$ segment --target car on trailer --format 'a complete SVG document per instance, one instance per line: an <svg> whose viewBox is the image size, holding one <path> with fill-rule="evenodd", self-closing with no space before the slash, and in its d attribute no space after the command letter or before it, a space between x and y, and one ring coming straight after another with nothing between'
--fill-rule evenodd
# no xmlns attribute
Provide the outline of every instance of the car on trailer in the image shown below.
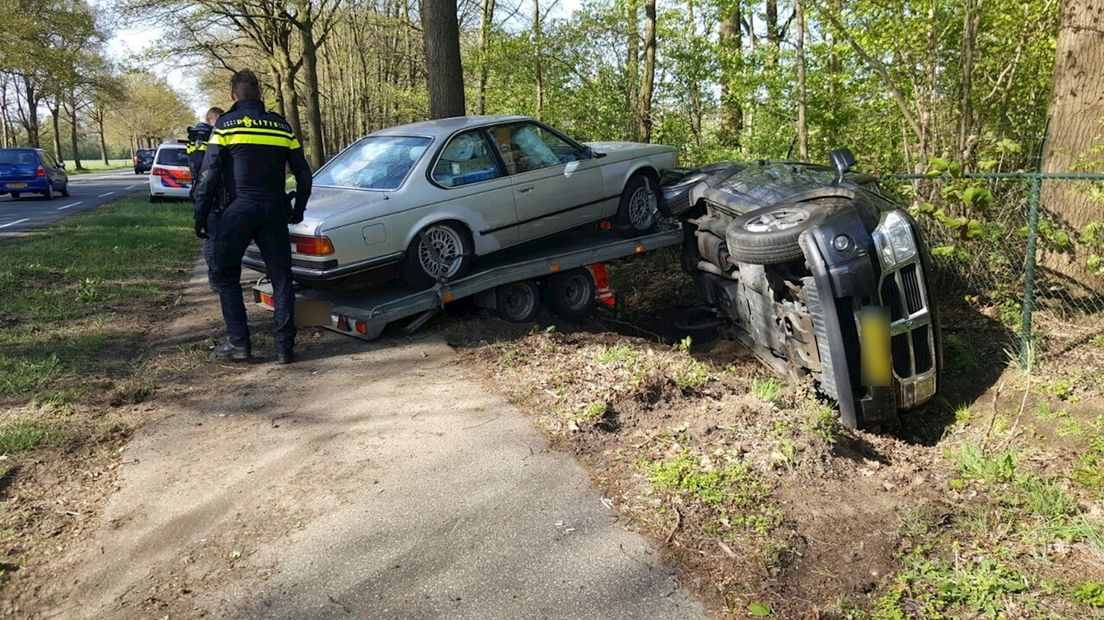
<svg viewBox="0 0 1104 620"><path fill-rule="evenodd" d="M628 237L653 232L657 223L655 190L664 171L677 165L674 147L620 142L579 142L535 119L519 116L472 116L427 121L376 131L351 145L316 172L303 223L290 226L294 277L299 284L334 287L401 277L409 285L423 289L438 281L463 278L480 258L609 218ZM263 271L263 261L257 248L249 247L242 264Z"/></svg>
<svg viewBox="0 0 1104 620"><path fill-rule="evenodd" d="M942 359L939 319L931 287L929 258L921 231L907 212L882 192L876 178L849 172L855 161L849 150L832 151L832 167L796 162L765 161L715 164L690 171L660 187L661 210L684 219L683 267L693 276L700 306L680 321L688 329L719 328L722 334L744 342L764 361L792 378L812 377L822 393L839 402L842 422L849 427L880 427L896 423L898 413L929 401L939 388Z"/></svg>

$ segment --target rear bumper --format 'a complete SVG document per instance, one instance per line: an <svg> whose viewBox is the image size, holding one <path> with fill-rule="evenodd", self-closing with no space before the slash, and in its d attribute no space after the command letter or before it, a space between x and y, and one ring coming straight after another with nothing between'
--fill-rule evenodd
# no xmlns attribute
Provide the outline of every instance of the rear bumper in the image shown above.
<svg viewBox="0 0 1104 620"><path fill-rule="evenodd" d="M292 257L292 274L295 281L312 285L354 282L360 283L383 282L394 278L398 275L403 256L402 252L339 266L337 260L321 261L309 261ZM251 246L246 252L242 260L243 266L262 273L267 273L263 260L258 250Z"/></svg>
<svg viewBox="0 0 1104 620"><path fill-rule="evenodd" d="M36 178L19 180L11 179L6 179L0 182L0 191L11 193L34 192L46 192L49 181L46 177L34 177Z"/></svg>

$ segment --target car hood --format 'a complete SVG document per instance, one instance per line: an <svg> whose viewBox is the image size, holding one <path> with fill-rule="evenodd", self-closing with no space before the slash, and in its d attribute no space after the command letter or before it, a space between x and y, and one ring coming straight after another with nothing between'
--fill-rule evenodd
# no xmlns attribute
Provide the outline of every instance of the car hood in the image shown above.
<svg viewBox="0 0 1104 620"><path fill-rule="evenodd" d="M609 141L607 142L586 142L585 145L590 147L597 153L601 153L614 160L618 160L654 154L669 153L675 152L674 147L664 145L628 142L621 142Z"/></svg>
<svg viewBox="0 0 1104 620"><path fill-rule="evenodd" d="M354 222L385 215L385 204L390 199L387 192L327 187L314 187L307 204L303 223L289 226L290 233L311 235L320 234L323 229L331 229Z"/></svg>

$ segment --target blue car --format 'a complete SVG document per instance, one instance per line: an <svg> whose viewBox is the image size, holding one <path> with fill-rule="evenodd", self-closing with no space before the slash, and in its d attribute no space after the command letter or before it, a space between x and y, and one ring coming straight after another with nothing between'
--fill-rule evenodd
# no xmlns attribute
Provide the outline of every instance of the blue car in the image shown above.
<svg viewBox="0 0 1104 620"><path fill-rule="evenodd" d="M31 148L0 148L0 194L10 193L13 199L19 199L23 193L34 193L42 195L48 200L53 199L55 195L69 196L68 178L63 164L56 161L52 155L41 149Z"/></svg>

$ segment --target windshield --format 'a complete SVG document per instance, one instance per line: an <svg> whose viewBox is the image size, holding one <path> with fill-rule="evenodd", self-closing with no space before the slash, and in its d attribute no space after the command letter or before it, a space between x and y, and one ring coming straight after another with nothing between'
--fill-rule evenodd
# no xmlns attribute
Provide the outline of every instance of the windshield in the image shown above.
<svg viewBox="0 0 1104 620"><path fill-rule="evenodd" d="M32 150L0 150L0 164L13 165L36 165L39 163L37 153Z"/></svg>
<svg viewBox="0 0 1104 620"><path fill-rule="evenodd" d="M189 165L188 156L184 148L163 148L158 151L156 163L168 166L183 166L185 167Z"/></svg>
<svg viewBox="0 0 1104 620"><path fill-rule="evenodd" d="M432 140L424 137L378 136L364 138L347 149L321 169L314 178L314 184L318 185L378 190L393 190L400 186L411 169L424 154Z"/></svg>

